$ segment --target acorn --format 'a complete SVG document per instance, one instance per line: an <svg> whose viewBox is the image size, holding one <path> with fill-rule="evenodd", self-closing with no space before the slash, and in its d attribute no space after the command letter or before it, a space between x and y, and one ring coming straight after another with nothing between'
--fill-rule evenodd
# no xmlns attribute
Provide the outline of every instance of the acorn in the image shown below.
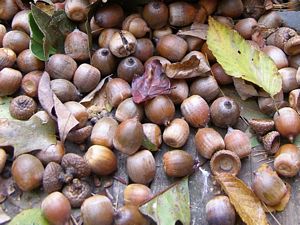
<svg viewBox="0 0 300 225"><path fill-rule="evenodd" d="M137 206L141 205L152 197L151 189L146 186L142 184L130 184L124 188L124 201L125 205L133 205Z"/></svg>
<svg viewBox="0 0 300 225"><path fill-rule="evenodd" d="M285 107L280 109L274 115L273 119L275 123L276 130L284 137L288 138L291 143L293 142L296 137L300 132L300 117L298 113L293 109L289 107Z"/></svg>
<svg viewBox="0 0 300 225"><path fill-rule="evenodd" d="M214 153L215 152L220 150L225 149L225 144L223 139L221 135L216 131L212 128L201 128L200 130L199 128L195 136L195 142L196 148L200 155L204 157L205 158L210 159Z"/></svg>
<svg viewBox="0 0 300 225"><path fill-rule="evenodd" d="M118 122L114 119L110 117L104 117L97 121L97 122L94 126L91 135L91 140L92 144L105 146L109 148L111 148L113 145L113 137L115 136L115 132L117 128L118 124Z"/></svg>
<svg viewBox="0 0 300 225"><path fill-rule="evenodd" d="M13 161L11 172L13 178L19 188L23 191L30 191L40 186L42 183L44 168L42 164L39 159L29 154L23 154L19 156Z"/></svg>
<svg viewBox="0 0 300 225"><path fill-rule="evenodd" d="M115 134L113 138L113 145L116 149L125 154L130 155L134 154L140 147L142 143L143 139L143 128L140 122L135 118L131 119L128 119L119 124L117 128L116 129Z"/></svg>
<svg viewBox="0 0 300 225"><path fill-rule="evenodd" d="M189 175L193 172L194 161L192 156L188 153L182 150L173 150L166 152L163 156L163 160L164 170L168 176L173 177L183 177Z"/></svg>
<svg viewBox="0 0 300 225"><path fill-rule="evenodd" d="M210 111L209 107L207 103L201 96L197 95L192 95L183 101L180 107L181 111L182 114L187 122L192 126L197 128L206 126L210 119Z"/></svg>
<svg viewBox="0 0 300 225"><path fill-rule="evenodd" d="M162 143L162 138L161 131L160 127L156 124L152 123L144 123L143 126L143 130L144 134L149 141L153 144L155 145L155 149L152 150L158 150Z"/></svg>
<svg viewBox="0 0 300 225"><path fill-rule="evenodd" d="M42 202L41 207L43 215L51 224L56 225L62 225L67 224L71 217L71 206L69 201L62 193L58 192L53 192L45 198Z"/></svg>
<svg viewBox="0 0 300 225"><path fill-rule="evenodd" d="M111 201L106 196L102 195L94 195L94 196L87 198L83 203L80 210L84 225L97 225L101 224L102 225L110 225L113 223L114 217L114 210Z"/></svg>
<svg viewBox="0 0 300 225"><path fill-rule="evenodd" d="M173 103L168 96L164 95L159 95L154 98L146 102L145 107L145 113L147 117L150 121L159 125L163 125L167 126L173 118L175 115L175 107Z"/></svg>
<svg viewBox="0 0 300 225"><path fill-rule="evenodd" d="M84 158L87 162L91 169L94 173L100 176L103 176L108 175L114 172L117 168L117 159L114 153L108 148L104 146L98 145L92 145L87 151L85 154Z"/></svg>
<svg viewBox="0 0 300 225"><path fill-rule="evenodd" d="M128 175L133 182L143 184L148 184L154 179L156 171L156 167L155 160L152 154L149 150L141 150L132 155L127 158L126 166Z"/></svg>
<svg viewBox="0 0 300 225"><path fill-rule="evenodd" d="M190 132L188 123L183 119L182 119L177 118L170 122L170 123L165 129L163 133L163 139L164 143L174 148L179 148L183 146L185 144L188 139Z"/></svg>
<svg viewBox="0 0 300 225"><path fill-rule="evenodd" d="M225 145L225 149L235 152L240 158L242 158L246 157L251 154L251 144L250 139L246 133L242 131L229 127L227 133L224 138Z"/></svg>
<svg viewBox="0 0 300 225"><path fill-rule="evenodd" d="M218 97L212 104L210 108L211 115L211 119L212 121L216 126L224 128L224 127L231 126L235 125L237 123L240 116L240 108L238 104L232 99L228 97Z"/></svg>
<svg viewBox="0 0 300 225"><path fill-rule="evenodd" d="M207 203L205 208L206 220L207 221L209 225L235 225L236 217L235 209L234 208L230 202L228 197L226 196L221 195L213 198Z"/></svg>
<svg viewBox="0 0 300 225"><path fill-rule="evenodd" d="M149 225L150 223L150 221L141 214L137 206L131 205L126 205L118 209L118 210L115 216L115 225Z"/></svg>
<svg viewBox="0 0 300 225"><path fill-rule="evenodd" d="M283 176L288 177L292 177L297 175L300 169L300 152L297 146L293 144L284 144L279 148L278 152L276 152L274 163L274 167L277 173Z"/></svg>
<svg viewBox="0 0 300 225"><path fill-rule="evenodd" d="M144 6L142 14L143 17L149 26L153 29L158 29L164 27L168 22L169 15L169 11L167 6L164 2L158 1L150 1L149 3Z"/></svg>
<svg viewBox="0 0 300 225"><path fill-rule="evenodd" d="M279 204L285 195L287 191L287 187L275 171L273 171L271 167L266 164L262 164L256 172L254 172L254 178L252 186L252 188L257 197L267 205L272 206Z"/></svg>

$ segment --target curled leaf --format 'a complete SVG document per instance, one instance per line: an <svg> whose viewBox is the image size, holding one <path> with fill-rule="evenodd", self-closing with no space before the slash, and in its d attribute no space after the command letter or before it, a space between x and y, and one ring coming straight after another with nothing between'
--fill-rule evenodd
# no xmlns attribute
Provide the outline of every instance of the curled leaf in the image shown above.
<svg viewBox="0 0 300 225"><path fill-rule="evenodd" d="M199 76L208 76L204 74L209 71L210 71L210 68L204 58L196 57L198 56L193 55L187 60L180 62L169 64L166 65L166 71L165 69L166 74L169 78L178 79L184 79L191 78Z"/></svg>
<svg viewBox="0 0 300 225"><path fill-rule="evenodd" d="M205 40L207 39L208 24L204 24L196 23L191 26L189 30L184 30L186 31L180 30L177 33L177 35L184 36L190 36L198 38Z"/></svg>
<svg viewBox="0 0 300 225"><path fill-rule="evenodd" d="M261 51L255 49L234 30L210 17L209 20L209 26L207 40L208 47L221 65L227 74L239 78L249 81L257 85L263 89L273 97L282 90L282 80L277 68L272 59Z"/></svg>
<svg viewBox="0 0 300 225"><path fill-rule="evenodd" d="M133 101L136 103L140 103L155 97L158 95L164 94L168 94L170 92L171 84L170 80L168 78L164 73L162 65L159 60L154 60L149 63L146 66L144 74L141 76L135 76L132 82L132 91Z"/></svg>
<svg viewBox="0 0 300 225"><path fill-rule="evenodd" d="M79 123L72 114L68 110L65 106L57 97L53 92L50 86L50 77L48 73L44 72L40 80L39 86L38 89L38 95L39 101L44 110L47 111L50 116L57 121L58 128L59 132L60 139L63 143L64 142L66 138L68 133Z"/></svg>
<svg viewBox="0 0 300 225"><path fill-rule="evenodd" d="M105 83L107 79L111 77L111 76L112 75L108 76L101 80L94 90L93 90L80 101L80 103L86 103L92 101L97 93L101 90Z"/></svg>
<svg viewBox="0 0 300 225"><path fill-rule="evenodd" d="M190 209L190 200L188 182L188 177L184 177L180 182L176 183L159 194L155 196L150 200L142 205L139 209L142 213L150 217L159 225L175 225L176 222L179 221L184 225L190 225L191 220Z"/></svg>
<svg viewBox="0 0 300 225"><path fill-rule="evenodd" d="M232 204L235 208L240 217L241 217L242 221L248 225L268 225L267 218L262 205L260 201L256 196L253 191L249 188L247 186L243 181L229 174L222 174L216 177L217 181L228 196Z"/></svg>
<svg viewBox="0 0 300 225"><path fill-rule="evenodd" d="M254 96L259 96L258 92L257 91L252 84L246 83L245 80L244 80L240 78L233 78L234 85L237 92L243 101Z"/></svg>

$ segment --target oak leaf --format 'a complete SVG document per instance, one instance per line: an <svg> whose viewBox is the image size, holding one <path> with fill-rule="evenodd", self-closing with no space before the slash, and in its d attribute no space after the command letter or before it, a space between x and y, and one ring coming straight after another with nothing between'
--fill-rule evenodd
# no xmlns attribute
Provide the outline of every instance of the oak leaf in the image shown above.
<svg viewBox="0 0 300 225"><path fill-rule="evenodd" d="M216 177L217 181L228 196L232 204L235 208L240 217L241 217L242 221L248 225L268 225L267 218L263 206L252 190L241 180L232 175L228 174L222 174Z"/></svg>

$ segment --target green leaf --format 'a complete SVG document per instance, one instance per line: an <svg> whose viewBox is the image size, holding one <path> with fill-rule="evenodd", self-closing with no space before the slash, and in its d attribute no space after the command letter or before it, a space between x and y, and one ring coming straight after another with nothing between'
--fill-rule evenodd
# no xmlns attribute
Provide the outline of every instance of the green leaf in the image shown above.
<svg viewBox="0 0 300 225"><path fill-rule="evenodd" d="M261 51L259 51L254 48L235 31L210 17L209 20L209 26L207 38L207 43L209 48L218 61L222 66L227 74L239 78L249 81L257 85L266 91L272 97L281 91L282 85L282 81L277 68L271 58Z"/></svg>
<svg viewBox="0 0 300 225"><path fill-rule="evenodd" d="M67 16L64 10L57 10L59 11L55 11L51 19L50 26L57 27L62 34L64 36L71 32L76 28L76 24L71 21Z"/></svg>
<svg viewBox="0 0 300 225"><path fill-rule="evenodd" d="M13 220L7 225L50 225L48 221L46 220L42 214L42 210L38 208L32 208L34 209L30 209L24 210L13 218Z"/></svg>
<svg viewBox="0 0 300 225"><path fill-rule="evenodd" d="M149 140L145 134L143 140L142 145L143 147L151 151L157 151L158 149L158 147Z"/></svg>
<svg viewBox="0 0 300 225"><path fill-rule="evenodd" d="M31 12L29 14L29 22L31 33L30 31L31 35L31 39L32 39L38 42L43 43L40 41L44 38L44 34L42 33L37 25Z"/></svg>
<svg viewBox="0 0 300 225"><path fill-rule="evenodd" d="M34 19L32 13L29 13L29 23L31 31L31 35L30 48L31 52L39 59L43 61L49 60L47 59L50 57L48 56L56 53L56 49L52 47L48 41L45 37L43 33L41 32Z"/></svg>
<svg viewBox="0 0 300 225"><path fill-rule="evenodd" d="M14 146L14 157L26 153L36 150L40 150L45 149L51 145L56 144L55 125L54 120L50 119L46 121L42 121L40 118L35 115L33 115L29 120L25 121L16 120L12 119L0 118L0 147L7 146Z"/></svg>
<svg viewBox="0 0 300 225"><path fill-rule="evenodd" d="M63 10L59 10L55 12L54 12L53 16L49 16L48 14L44 12L33 4L31 4L31 12L36 23L38 27L52 47L56 48L59 52L63 52L64 50L64 42L65 36L68 32L72 31L75 27L73 23L68 19Z"/></svg>
<svg viewBox="0 0 300 225"><path fill-rule="evenodd" d="M188 184L188 177L184 177L180 182L176 183L161 193L157 195L149 201L142 205L139 209L142 213L150 217L159 225L174 225L178 220L184 225L190 225L191 216L190 211L190 200Z"/></svg>

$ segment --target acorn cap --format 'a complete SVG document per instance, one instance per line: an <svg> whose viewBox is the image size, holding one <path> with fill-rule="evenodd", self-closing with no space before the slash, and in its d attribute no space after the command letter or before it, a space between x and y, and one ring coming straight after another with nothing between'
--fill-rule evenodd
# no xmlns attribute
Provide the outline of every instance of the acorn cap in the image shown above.
<svg viewBox="0 0 300 225"><path fill-rule="evenodd" d="M251 119L249 122L250 127L259 135L263 135L275 129L275 124L273 120L271 119Z"/></svg>
<svg viewBox="0 0 300 225"><path fill-rule="evenodd" d="M214 176L215 175L216 176L221 174L224 173L228 173L234 176L236 176L239 172L241 168L241 163L240 159L237 154L231 151L227 150L221 150L217 152L216 152L211 159L210 164L211 170Z"/></svg>
<svg viewBox="0 0 300 225"><path fill-rule="evenodd" d="M280 136L279 132L275 131L272 131L266 134L266 135L262 137L262 141L264 148L267 152L269 154L275 154L278 150L280 146Z"/></svg>

